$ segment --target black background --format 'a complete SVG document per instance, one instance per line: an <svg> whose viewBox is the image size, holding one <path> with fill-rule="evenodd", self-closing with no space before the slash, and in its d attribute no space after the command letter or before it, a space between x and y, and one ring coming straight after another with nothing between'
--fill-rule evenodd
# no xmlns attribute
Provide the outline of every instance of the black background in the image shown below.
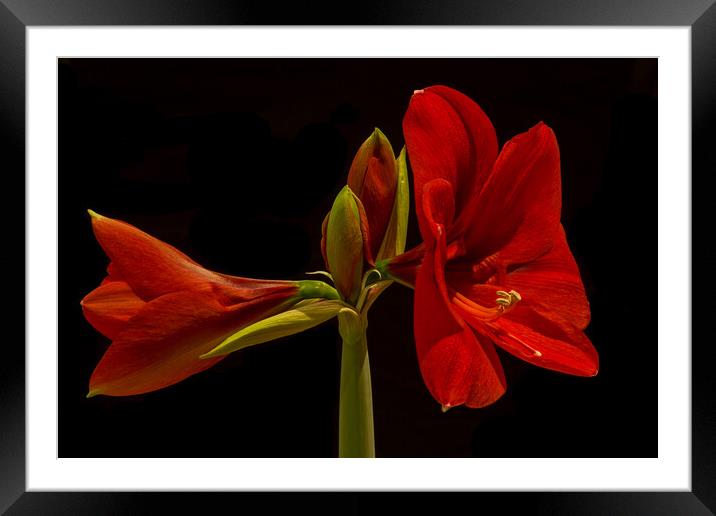
<svg viewBox="0 0 716 516"><path fill-rule="evenodd" d="M412 339L412 292L395 284L372 308L369 333L373 381L377 456L653 457L657 455L656 284L656 60L453 59L311 60L141 60L61 60L59 139L59 453L61 457L182 456L336 456L339 342L333 322L300 335L238 352L208 371L157 393L124 398L85 398L89 376L109 342L84 322L78 301L102 280L107 260L92 236L86 208L124 220L174 245L206 267L228 273L253 277L302 278L304 272L323 268L319 251L320 223L345 178L353 154L375 125L384 130L398 152L402 145L401 120L412 90L439 83L458 88L481 104L495 126L501 143L543 119L557 134L562 155L563 220L592 305L592 323L588 332L601 356L601 371L595 379L576 378L539 369L502 353L509 392L493 406L480 410L457 408L443 415L421 382ZM410 244L418 241L412 218Z"/></svg>

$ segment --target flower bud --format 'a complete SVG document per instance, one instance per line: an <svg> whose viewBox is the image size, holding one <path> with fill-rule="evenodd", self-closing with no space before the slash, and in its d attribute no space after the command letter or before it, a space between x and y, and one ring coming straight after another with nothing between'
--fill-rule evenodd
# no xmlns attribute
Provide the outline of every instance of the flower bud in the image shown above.
<svg viewBox="0 0 716 516"><path fill-rule="evenodd" d="M365 210L367 225L365 232L368 236L367 247L369 254L366 258L368 262L393 256L403 250L407 225L407 210L409 202L409 193L404 153L396 160L391 144L383 133L377 127L369 138L361 145L352 163L348 177L348 185L361 201Z"/></svg>
<svg viewBox="0 0 716 516"><path fill-rule="evenodd" d="M362 208L359 200L347 185L336 196L331 210L324 225L324 236L322 244L325 259L335 285L343 298L351 304L357 301L360 291L363 272L364 254L364 238L361 220L361 214Z"/></svg>

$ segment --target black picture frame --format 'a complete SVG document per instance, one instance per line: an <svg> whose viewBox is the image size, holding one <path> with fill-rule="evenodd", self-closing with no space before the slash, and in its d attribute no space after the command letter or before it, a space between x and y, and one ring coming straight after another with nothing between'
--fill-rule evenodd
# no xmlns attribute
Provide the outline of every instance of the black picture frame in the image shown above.
<svg viewBox="0 0 716 516"><path fill-rule="evenodd" d="M25 32L28 26L116 25L516 25L659 25L691 27L692 59L692 161L693 276L699 280L692 302L692 492L504 493L464 493L451 495L450 506L457 503L485 510L494 505L504 513L516 508L528 508L530 514L713 514L716 510L716 379L711 371L716 357L713 328L705 321L714 304L707 294L714 285L713 265L716 261L716 247L710 239L693 240L697 230L711 223L706 179L716 166L716 89L716 7L711 0L634 0L608 4L585 0L543 0L537 3L528 0L471 2L467 0L362 3L360 9L343 8L333 4L298 2L279 8L270 2L217 0L151 0L0 0L0 155L3 161L5 200L1 204L5 252L0 254L6 296L5 321L24 321L24 298L25 244L24 205L25 148ZM244 504L259 501L269 511L324 508L331 513L355 513L379 510L387 495L375 493L293 493L286 496L240 493L53 493L25 492L25 356L20 335L6 341L0 365L0 509L10 514L153 514L170 512L184 513L238 511ZM446 510L445 500L421 494L400 497L406 512L413 508Z"/></svg>

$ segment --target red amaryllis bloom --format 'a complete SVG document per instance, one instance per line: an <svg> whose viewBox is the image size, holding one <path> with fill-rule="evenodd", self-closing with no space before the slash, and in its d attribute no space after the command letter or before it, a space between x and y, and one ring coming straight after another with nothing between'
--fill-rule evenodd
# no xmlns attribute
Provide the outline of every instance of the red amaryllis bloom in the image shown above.
<svg viewBox="0 0 716 516"><path fill-rule="evenodd" d="M495 402L505 391L506 381L494 344L531 364L573 375L592 376L598 372L598 355L583 331L591 317L581 278L560 223L561 197L559 149L554 133L543 122L506 143L499 154L494 127L478 105L461 93L442 85L414 92L403 123L408 155L412 167L416 209L423 243L386 264L389 274L415 287L414 328L418 357L423 378L431 393L445 408L461 404L478 408Z"/></svg>
<svg viewBox="0 0 716 516"><path fill-rule="evenodd" d="M292 281L264 281L225 275L207 270L173 247L125 223L90 212L96 238L110 259L108 275L101 284L81 301L85 318L112 342L91 376L89 395L127 395L143 393L169 386L216 364L223 356L205 359L198 358L241 328L282 311L302 299L301 283Z"/></svg>

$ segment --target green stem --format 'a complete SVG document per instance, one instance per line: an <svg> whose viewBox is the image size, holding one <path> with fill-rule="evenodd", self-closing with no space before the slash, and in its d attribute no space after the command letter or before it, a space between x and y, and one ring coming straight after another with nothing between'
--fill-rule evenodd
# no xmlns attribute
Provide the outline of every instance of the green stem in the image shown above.
<svg viewBox="0 0 716 516"><path fill-rule="evenodd" d="M370 371L366 334L367 318L347 309L339 314L339 331L343 340L342 349L339 412L339 457L375 457L372 399Z"/></svg>

